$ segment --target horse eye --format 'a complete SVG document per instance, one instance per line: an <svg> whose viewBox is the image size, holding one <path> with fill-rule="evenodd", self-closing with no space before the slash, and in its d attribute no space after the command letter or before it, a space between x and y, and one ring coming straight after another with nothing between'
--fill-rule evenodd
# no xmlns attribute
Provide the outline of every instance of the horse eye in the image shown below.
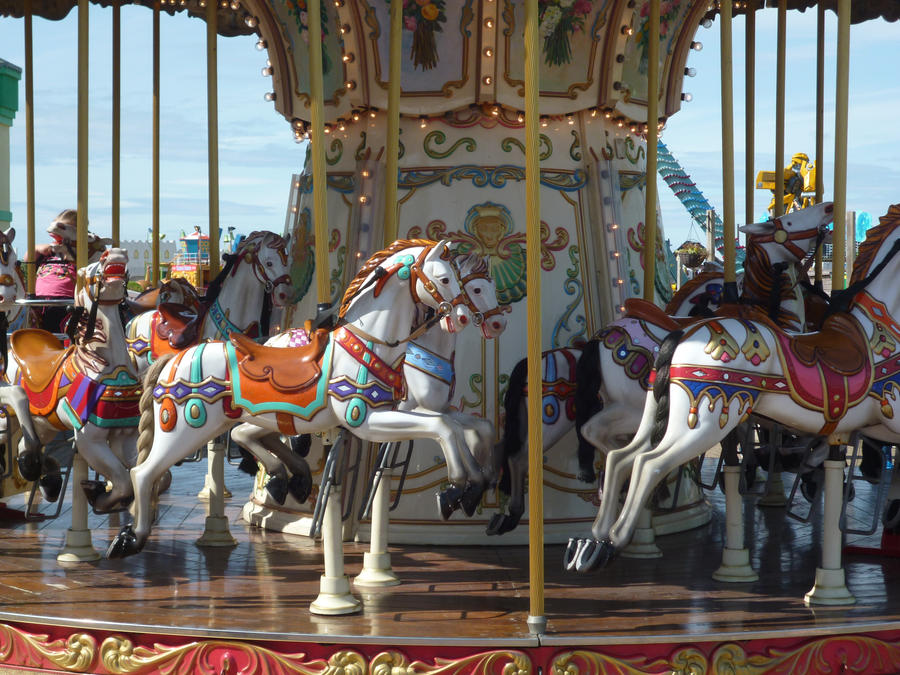
<svg viewBox="0 0 900 675"><path fill-rule="evenodd" d="M479 294L481 293L481 289L480 288L476 288L474 292L476 293L474 294Z"/></svg>
<svg viewBox="0 0 900 675"><path fill-rule="evenodd" d="M445 278L441 279L441 281L442 284L447 285L449 284L449 279Z"/></svg>
<svg viewBox="0 0 900 675"><path fill-rule="evenodd" d="M272 267L273 265L272 261L267 261L266 263L267 267Z"/></svg>

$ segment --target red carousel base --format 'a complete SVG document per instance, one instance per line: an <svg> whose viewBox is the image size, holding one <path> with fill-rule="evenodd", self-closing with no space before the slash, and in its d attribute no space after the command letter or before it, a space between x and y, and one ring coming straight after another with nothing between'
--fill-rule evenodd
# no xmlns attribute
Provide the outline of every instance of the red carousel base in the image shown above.
<svg viewBox="0 0 900 675"><path fill-rule="evenodd" d="M296 673L322 675L329 671L426 675L576 673L752 672L757 673L892 673L900 671L900 603L893 593L900 568L893 559L848 558L845 575L856 606L809 610L802 598L812 585L819 556L817 526L799 524L773 509L747 512L747 539L759 582L726 585L710 579L721 558L723 523L720 503L711 525L690 532L658 538L662 559L616 559L605 569L581 577L561 570L562 546L545 547L545 633L536 637L528 632L528 550L523 547L391 547L391 563L402 585L376 590L350 589L363 606L356 615L321 617L308 612L318 593L322 562L321 547L305 538L262 531L238 521L239 497L226 509L236 547L203 549L193 544L204 528L205 506L195 499L205 466L186 465L175 470L172 488L162 499L159 522L143 553L129 559L60 565L56 561L71 514L39 524L0 522L0 670L22 668L45 672L138 673ZM90 517L94 547L104 549L126 516ZM361 568L365 545L345 545L347 572L354 576ZM229 471L227 479L235 495L248 494L251 478ZM852 503L861 522L865 494Z"/></svg>

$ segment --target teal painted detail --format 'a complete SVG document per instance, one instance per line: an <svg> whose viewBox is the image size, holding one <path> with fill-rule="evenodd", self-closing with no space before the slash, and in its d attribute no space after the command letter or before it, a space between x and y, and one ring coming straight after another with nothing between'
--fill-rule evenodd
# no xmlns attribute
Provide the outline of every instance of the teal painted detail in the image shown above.
<svg viewBox="0 0 900 675"><path fill-rule="evenodd" d="M11 211L4 210L0 210L0 221L11 223L12 221L13 215Z"/></svg>
<svg viewBox="0 0 900 675"><path fill-rule="evenodd" d="M63 410L74 430L81 430L83 427L81 420L77 413L73 410L68 400L64 398L61 402Z"/></svg>
<svg viewBox="0 0 900 675"><path fill-rule="evenodd" d="M101 418L93 414L89 414L88 421L98 427L103 428L137 427L140 420L139 416L124 418L111 419Z"/></svg>
<svg viewBox="0 0 900 675"><path fill-rule="evenodd" d="M100 380L101 383L110 387L126 387L138 384L138 380L132 377L124 370L120 370L115 378L108 378Z"/></svg>
<svg viewBox="0 0 900 675"><path fill-rule="evenodd" d="M207 418L206 410L202 401L197 399L191 399L186 405L184 414L186 422L191 426L195 428L199 428L205 425ZM191 383L198 383L202 382L202 357L204 349L207 343L200 343L196 348L191 360L190 379Z"/></svg>
<svg viewBox="0 0 900 675"><path fill-rule="evenodd" d="M409 280L411 273L411 267L415 261L415 257L409 254L407 254L397 259L396 262L402 265L401 269L397 272L397 276L403 280Z"/></svg>
<svg viewBox="0 0 900 675"><path fill-rule="evenodd" d="M18 109L18 83L21 78L22 72L21 68L7 61L0 59L0 123L8 127L12 126L15 115Z"/></svg>
<svg viewBox="0 0 900 675"><path fill-rule="evenodd" d="M367 407L361 396L356 396L350 402L345 413L345 418L348 424L353 427L360 427L364 422L367 415ZM369 372L367 367L361 365L358 372L357 379L357 384L363 386L367 384ZM371 360L370 353L366 353L363 357L367 365ZM373 344L370 340L366 345L368 350L372 350ZM362 388L357 388L357 394L360 395L364 393ZM411 259L413 256L405 256Z"/></svg>
<svg viewBox="0 0 900 675"><path fill-rule="evenodd" d="M316 398L304 407L299 405L285 401L273 401L258 403L254 403L244 398L241 389L236 350L230 342L225 343L226 356L228 364L233 403L235 407L239 407L254 415L266 413L283 412L308 420L326 405L328 380L331 369L331 363L333 351L333 342L330 338L323 355L322 368L322 373L316 386Z"/></svg>

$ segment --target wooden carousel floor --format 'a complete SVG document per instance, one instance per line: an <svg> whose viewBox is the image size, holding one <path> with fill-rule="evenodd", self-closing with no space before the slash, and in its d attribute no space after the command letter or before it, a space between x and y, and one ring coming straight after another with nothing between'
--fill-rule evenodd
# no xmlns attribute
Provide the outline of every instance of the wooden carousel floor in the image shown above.
<svg viewBox="0 0 900 675"><path fill-rule="evenodd" d="M354 593L364 602L361 614L339 617L315 617L307 610L318 592L322 561L321 547L305 538L260 530L241 522L239 513L252 479L226 466L227 487L235 493L226 506L236 547L206 550L193 544L204 528L205 505L196 498L206 463L176 467L172 488L162 499L160 522L143 553L127 559L62 565L56 561L71 516L67 509L59 519L40 523L0 522L0 622L207 636L338 643L536 646L720 640L831 634L900 629L900 559L856 556L846 558L847 581L858 603L848 608L805 608L802 598L812 585L819 554L820 526L790 520L782 508L747 508L745 521L752 560L761 580L744 585L713 582L710 575L720 562L724 531L722 500L718 491L708 494L716 512L709 526L657 539L665 557L653 560L616 559L609 568L582 577L562 571L562 546L545 547L547 634L538 642L528 632L528 550L523 547L391 547L392 565L404 583L391 589ZM120 526L119 516L90 516L94 546L102 551ZM861 485L851 513L860 522L869 517L871 490ZM359 572L366 545L350 543L345 546L348 575ZM851 542L877 544L877 535ZM22 498L10 498L9 506L17 506Z"/></svg>

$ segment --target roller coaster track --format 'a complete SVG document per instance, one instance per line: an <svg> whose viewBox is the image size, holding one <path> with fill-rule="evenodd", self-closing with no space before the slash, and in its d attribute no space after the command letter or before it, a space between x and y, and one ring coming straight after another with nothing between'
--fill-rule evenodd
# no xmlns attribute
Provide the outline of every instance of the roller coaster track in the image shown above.
<svg viewBox="0 0 900 675"><path fill-rule="evenodd" d="M707 225L707 212L712 210L713 214L715 246L720 258L724 250L723 225L721 219L712 206L664 143L659 139L658 144L658 173L684 206L692 218L705 233ZM742 265L745 251L742 246L736 249L736 265Z"/></svg>

